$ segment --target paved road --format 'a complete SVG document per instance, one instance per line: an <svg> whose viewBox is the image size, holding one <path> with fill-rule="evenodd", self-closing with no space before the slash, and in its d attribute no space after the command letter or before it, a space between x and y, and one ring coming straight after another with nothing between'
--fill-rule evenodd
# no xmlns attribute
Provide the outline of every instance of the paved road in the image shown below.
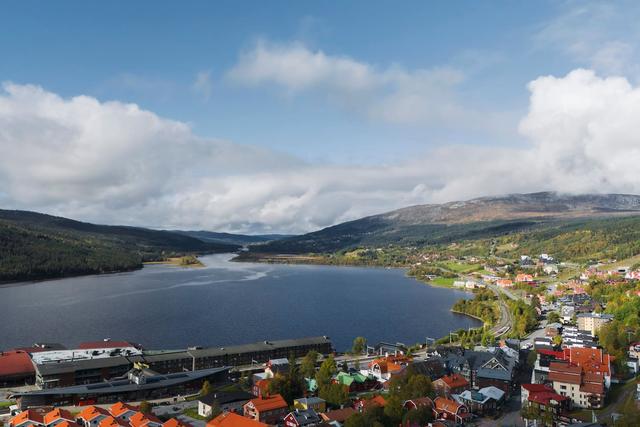
<svg viewBox="0 0 640 427"><path fill-rule="evenodd" d="M498 287L493 285L487 285L488 288L494 292L499 299L499 303L500 311L501 315L499 320L495 326L490 331L497 337L501 336L505 334L511 329L513 322L512 316L510 311L507 305L504 301L502 297L503 294L507 296L508 298L515 299L512 293L507 294L504 289Z"/></svg>

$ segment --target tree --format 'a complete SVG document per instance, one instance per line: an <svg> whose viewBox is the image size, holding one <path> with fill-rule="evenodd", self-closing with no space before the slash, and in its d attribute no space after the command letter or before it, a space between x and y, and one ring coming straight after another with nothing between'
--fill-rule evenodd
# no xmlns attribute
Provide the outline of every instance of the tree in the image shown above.
<svg viewBox="0 0 640 427"><path fill-rule="evenodd" d="M147 401L142 401L139 406L139 411L144 414L150 414L152 409L151 404Z"/></svg>
<svg viewBox="0 0 640 427"><path fill-rule="evenodd" d="M408 389L407 393L408 397L404 400L410 399L424 397L433 395L433 388L432 384L431 379L424 375L417 374L410 377L407 383L407 387Z"/></svg>
<svg viewBox="0 0 640 427"><path fill-rule="evenodd" d="M212 393L213 390L211 385L209 381L207 380L205 380L202 385L200 392L200 396L206 396Z"/></svg>
<svg viewBox="0 0 640 427"><path fill-rule="evenodd" d="M319 355L319 353L313 350L308 352L303 359L300 366L300 372L304 378L314 378L316 371L316 366Z"/></svg>
<svg viewBox="0 0 640 427"><path fill-rule="evenodd" d="M547 319L548 323L559 323L561 319L560 320L560 315L558 312L554 311L552 312L551 312L547 315Z"/></svg>
<svg viewBox="0 0 640 427"><path fill-rule="evenodd" d="M408 411L404 417L403 425L419 425L423 426L433 420L433 412L429 406L421 406L416 409Z"/></svg>
<svg viewBox="0 0 640 427"><path fill-rule="evenodd" d="M393 425L397 426L401 422L403 413L403 401L397 396L390 396L386 401L384 408L384 414L389 424L387 425Z"/></svg>
<svg viewBox="0 0 640 427"><path fill-rule="evenodd" d="M319 389L318 396L323 399L329 404L335 407L339 407L345 404L349 401L349 392L347 387L341 384L332 383L330 384L324 385Z"/></svg>
<svg viewBox="0 0 640 427"><path fill-rule="evenodd" d="M558 347L559 346L562 344L562 337L561 335L557 335L553 337L552 341L554 346Z"/></svg>
<svg viewBox="0 0 640 427"><path fill-rule="evenodd" d="M352 349L352 353L355 354L362 354L366 348L366 344L367 342L365 338L361 336L354 338Z"/></svg>
<svg viewBox="0 0 640 427"><path fill-rule="evenodd" d="M341 370L344 372L348 372L349 370L348 364L345 359L341 365Z"/></svg>
<svg viewBox="0 0 640 427"><path fill-rule="evenodd" d="M344 426L345 427L367 427L367 424L366 424L364 415L360 413L356 413L351 416L345 421Z"/></svg>
<svg viewBox="0 0 640 427"><path fill-rule="evenodd" d="M329 356L328 358L324 360L316 374L316 380L319 388L320 386L327 385L330 383L333 376L337 371L337 367L333 356Z"/></svg>

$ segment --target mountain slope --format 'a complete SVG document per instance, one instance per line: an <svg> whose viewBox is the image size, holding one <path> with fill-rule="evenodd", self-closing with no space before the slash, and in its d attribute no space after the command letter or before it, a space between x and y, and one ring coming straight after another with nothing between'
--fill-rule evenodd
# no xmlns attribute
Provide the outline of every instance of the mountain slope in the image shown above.
<svg viewBox="0 0 640 427"><path fill-rule="evenodd" d="M251 244L262 243L279 240L292 237L291 235L269 234L265 235L248 235L206 231L187 231L177 230L176 233L193 237L206 242L216 242L229 244L242 245L242 246Z"/></svg>
<svg viewBox="0 0 640 427"><path fill-rule="evenodd" d="M340 224L316 232L251 247L253 252L276 253L327 253L358 246L381 246L390 245L419 246L493 237L510 233L539 230L592 219L602 219L614 217L640 215L640 196L615 194L597 195L565 195L549 192L526 194L518 194L496 197L486 197L460 202L454 202L437 205L422 205L409 207Z"/></svg>
<svg viewBox="0 0 640 427"><path fill-rule="evenodd" d="M164 259L165 257L187 253L232 252L238 249L238 245L204 242L195 238L166 231L158 231L135 227L97 225L33 212L23 211L0 210L0 281L30 280L75 275L129 270L141 267L143 261Z"/></svg>

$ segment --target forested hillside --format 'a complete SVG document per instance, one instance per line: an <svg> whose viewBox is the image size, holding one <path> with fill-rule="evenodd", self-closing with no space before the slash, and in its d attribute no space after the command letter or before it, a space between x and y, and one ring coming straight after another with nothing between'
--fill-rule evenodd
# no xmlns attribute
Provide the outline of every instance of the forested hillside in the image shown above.
<svg viewBox="0 0 640 427"><path fill-rule="evenodd" d="M159 231L133 227L96 225L32 212L0 210L0 282L50 278L76 275L130 270L141 267L143 261L161 260L174 255L234 251L238 249L237 245L204 242L195 238L165 231Z"/></svg>

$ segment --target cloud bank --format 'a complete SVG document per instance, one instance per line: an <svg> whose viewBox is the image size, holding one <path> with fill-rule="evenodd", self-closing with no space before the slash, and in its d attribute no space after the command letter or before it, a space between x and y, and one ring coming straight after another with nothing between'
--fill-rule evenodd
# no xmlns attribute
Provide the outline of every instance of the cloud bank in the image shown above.
<svg viewBox="0 0 640 427"><path fill-rule="evenodd" d="M518 128L529 144L523 148L450 146L415 155L399 164L372 166L338 166L304 162L292 156L236 143L197 137L186 124L160 117L133 104L100 101L84 95L66 99L37 86L4 83L0 95L0 207L42 211L89 221L173 228L191 228L245 232L304 232L367 215L413 204L465 199L476 196L547 190L574 192L617 192L640 193L640 142L636 128L640 115L640 88L619 77L603 78L588 70L578 69L563 77L541 77L529 83L530 109ZM294 80L283 79L277 83L295 92L320 84L330 91L359 93L381 85L389 85L389 96L400 90L403 79L427 78L390 70L380 72L361 66L346 58L337 59L301 50L283 64L262 52L257 59L272 64L261 71L248 66L233 69L232 76L255 82L278 79L282 71L300 62ZM336 71L352 76L337 82ZM249 56L246 64L253 64L256 58Z"/></svg>

